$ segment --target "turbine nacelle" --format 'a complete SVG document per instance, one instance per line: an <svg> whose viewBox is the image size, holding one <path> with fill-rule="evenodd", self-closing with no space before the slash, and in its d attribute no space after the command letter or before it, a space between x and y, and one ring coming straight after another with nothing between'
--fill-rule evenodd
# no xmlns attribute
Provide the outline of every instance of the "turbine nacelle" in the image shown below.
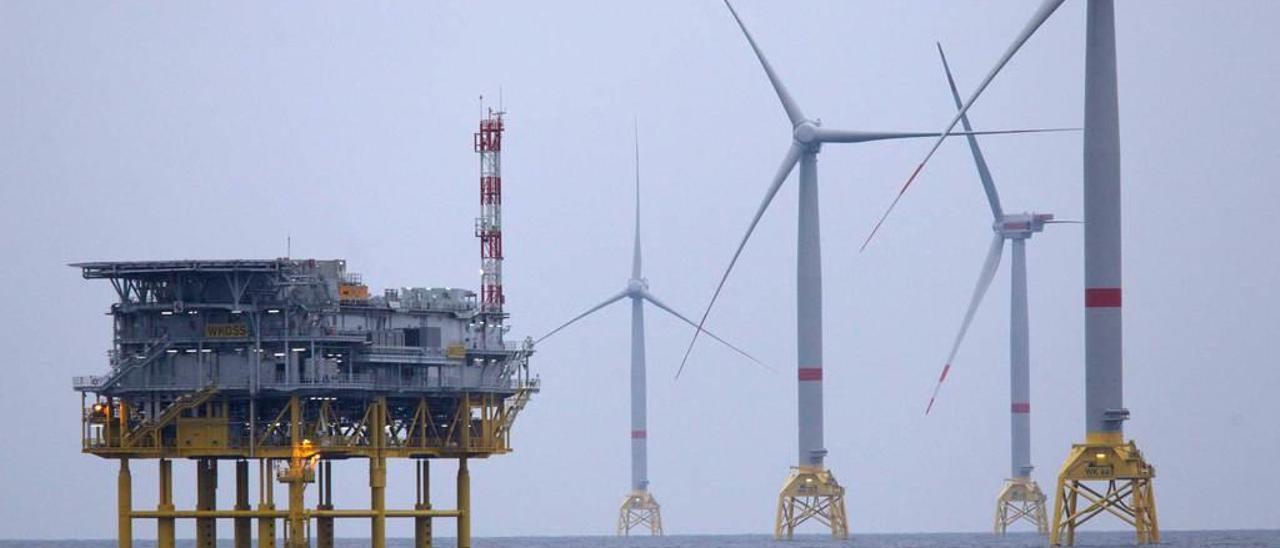
<svg viewBox="0 0 1280 548"><path fill-rule="evenodd" d="M648 291L648 283L646 278L631 278L628 282L625 293L628 297L635 298L643 298L645 293Z"/></svg>
<svg viewBox="0 0 1280 548"><path fill-rule="evenodd" d="M796 143L816 149L821 143L819 136L819 129L821 126L821 120L803 120L793 128L793 138Z"/></svg>
<svg viewBox="0 0 1280 548"><path fill-rule="evenodd" d="M1004 237L1011 239L1027 239L1035 233L1042 232L1045 224L1053 222L1055 215L1046 213L1024 213L1017 214L1005 214L993 226L993 230Z"/></svg>

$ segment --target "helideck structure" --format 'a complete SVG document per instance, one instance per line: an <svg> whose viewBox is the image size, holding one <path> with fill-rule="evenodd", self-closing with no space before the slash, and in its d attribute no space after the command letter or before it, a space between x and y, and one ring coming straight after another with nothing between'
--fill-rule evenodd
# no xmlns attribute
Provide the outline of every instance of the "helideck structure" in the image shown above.
<svg viewBox="0 0 1280 548"><path fill-rule="evenodd" d="M367 519L369 547L385 548L387 519L413 520L415 548L432 546L433 520L455 520L457 547L471 547L470 460L509 453L514 420L540 386L528 369L532 341L506 341L509 317L502 311L500 193L496 168L481 178L483 295L460 288L406 287L373 294L343 260L265 259L92 262L76 264L86 279L107 280L118 298L109 310L113 340L106 374L74 378L74 388L82 393L82 451L118 462L118 547L132 548L135 521L154 521L159 548L174 548L177 521L194 520L196 547L213 548L217 542L217 520L233 522L233 547L248 548L256 535L259 548L334 547L334 520ZM367 460L369 500L335 501L333 460ZM416 498L412 507L389 507L386 495L388 459L413 459L415 475ZM439 458L457 461L457 508L439 508L430 501L430 464ZM155 461L160 493L153 502L134 499L132 475L147 461ZM175 463L190 462L197 492L193 509L175 505ZM234 490L234 507L218 508L218 486ZM305 489L315 484L319 503L308 507ZM220 471L233 467L234 482L219 482ZM287 493L277 501L275 484L282 484Z"/></svg>

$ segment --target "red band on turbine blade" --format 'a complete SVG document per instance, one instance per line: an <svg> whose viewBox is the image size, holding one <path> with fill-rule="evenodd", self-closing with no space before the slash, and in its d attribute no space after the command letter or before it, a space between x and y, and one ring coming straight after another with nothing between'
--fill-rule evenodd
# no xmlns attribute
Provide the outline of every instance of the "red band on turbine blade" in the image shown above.
<svg viewBox="0 0 1280 548"><path fill-rule="evenodd" d="M1117 308L1121 307L1121 288L1087 288L1085 294L1085 306L1088 308Z"/></svg>
<svg viewBox="0 0 1280 548"><path fill-rule="evenodd" d="M949 372L951 365L946 363L938 381L940 383L944 382Z"/></svg>
<svg viewBox="0 0 1280 548"><path fill-rule="evenodd" d="M633 430L631 433L631 439L647 439L647 430Z"/></svg>
<svg viewBox="0 0 1280 548"><path fill-rule="evenodd" d="M1021 403L1013 403L1011 406L1011 413L1024 414L1030 413L1030 406L1029 402L1023 402Z"/></svg>
<svg viewBox="0 0 1280 548"><path fill-rule="evenodd" d="M823 372L822 368L807 367L798 368L798 381L821 381L823 378Z"/></svg>

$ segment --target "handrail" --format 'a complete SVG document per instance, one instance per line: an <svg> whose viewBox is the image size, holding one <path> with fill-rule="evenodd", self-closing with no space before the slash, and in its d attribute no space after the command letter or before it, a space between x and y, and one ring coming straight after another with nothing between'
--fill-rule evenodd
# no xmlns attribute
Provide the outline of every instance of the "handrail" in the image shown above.
<svg viewBox="0 0 1280 548"><path fill-rule="evenodd" d="M105 389L117 383L128 373L153 361L163 354L169 347L169 338L167 334L157 339L144 352L141 357L134 353L121 361L116 355L112 359L112 370L108 375L92 376L81 376L73 377L73 389L80 390Z"/></svg>

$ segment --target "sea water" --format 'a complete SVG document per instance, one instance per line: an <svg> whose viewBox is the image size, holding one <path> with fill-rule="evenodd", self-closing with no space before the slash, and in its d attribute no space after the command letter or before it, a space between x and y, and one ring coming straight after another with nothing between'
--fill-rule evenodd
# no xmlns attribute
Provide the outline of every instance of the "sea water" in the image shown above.
<svg viewBox="0 0 1280 548"><path fill-rule="evenodd" d="M835 541L827 537L816 535L797 536L794 540L778 542L765 535L675 535L655 538L638 536L626 538L589 536L569 537L525 537L477 538L473 540L473 548L730 548L814 548L831 547L888 548L978 548L987 547L1010 548L1041 548L1047 546L1047 537L1024 533L1014 533L1001 537L990 534L967 533L963 534L855 534L847 541ZM1243 531L1163 531L1161 548L1256 548L1261 547L1280 548L1280 530ZM0 540L0 548L115 548L116 542L110 540ZM1085 532L1077 533L1076 547L1104 547L1134 546L1132 532ZM363 548L368 546L368 540L346 538L335 541L338 548ZM388 539L388 548L413 548L412 539ZM452 538L436 538L433 546L440 548L453 548L455 544ZM154 546L154 541L134 541L135 548L149 548ZM179 540L177 546L186 548L195 546L193 540ZM221 539L218 547L232 547L230 540Z"/></svg>

